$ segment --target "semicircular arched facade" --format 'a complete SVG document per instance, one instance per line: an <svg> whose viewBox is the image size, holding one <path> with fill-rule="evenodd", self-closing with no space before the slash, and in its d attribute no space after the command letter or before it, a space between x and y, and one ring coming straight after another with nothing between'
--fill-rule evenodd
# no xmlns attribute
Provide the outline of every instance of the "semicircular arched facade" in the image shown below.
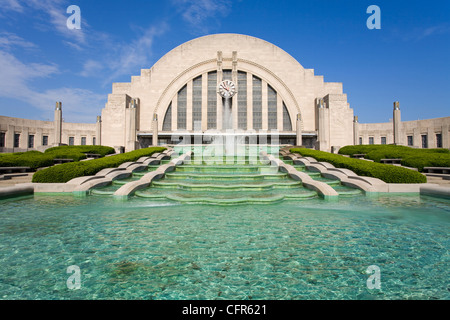
<svg viewBox="0 0 450 320"><path fill-rule="evenodd" d="M102 112L102 139L104 144L116 147L123 146L128 151L149 145L170 143L172 134L182 132L194 135L206 135L211 129L219 132L230 129L253 133L278 132L281 143L303 145L329 151L334 146L353 144L353 111L349 107L341 83L325 83L322 76L315 76L313 69L306 69L290 55L275 45L254 37L236 34L217 34L194 39L179 46L165 55L150 69L143 69L140 76L133 76L130 83L114 83L106 105ZM232 80L238 92L228 101L218 94L218 84L224 80ZM224 110L229 107L231 111L231 120L226 118Z"/></svg>

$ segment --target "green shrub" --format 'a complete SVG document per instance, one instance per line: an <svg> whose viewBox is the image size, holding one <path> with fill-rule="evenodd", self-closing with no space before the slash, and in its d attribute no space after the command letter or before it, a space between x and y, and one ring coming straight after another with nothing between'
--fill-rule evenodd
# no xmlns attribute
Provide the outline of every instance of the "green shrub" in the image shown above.
<svg viewBox="0 0 450 320"><path fill-rule="evenodd" d="M387 183L426 183L427 181L426 177L418 172L408 169L396 166L367 161L358 159L348 158L341 155L333 154L325 152L301 148L293 148L289 151L293 153L298 153L304 156L312 157L319 161L323 161L328 162L339 168L345 168L353 171L358 175L377 178Z"/></svg>
<svg viewBox="0 0 450 320"><path fill-rule="evenodd" d="M103 156L110 154L114 154L115 152L114 148L105 146L91 146L85 145L87 146L65 146L53 147L46 150L45 153L60 154L88 153L95 154L99 154Z"/></svg>
<svg viewBox="0 0 450 320"><path fill-rule="evenodd" d="M0 167L30 167L30 169L35 170L41 167L45 167L53 165L53 158L51 155L47 155L38 151L29 151L27 152L13 153L1 154L0 159Z"/></svg>
<svg viewBox="0 0 450 320"><path fill-rule="evenodd" d="M419 171L423 171L423 167L433 166L446 167L450 167L450 150L446 149L417 149L404 146L386 145L358 145L356 146L347 146L340 149L338 153L347 155L360 154L366 154L365 158L370 159L376 162L380 162L381 159L402 159L401 164L405 166L417 168Z"/></svg>
<svg viewBox="0 0 450 320"><path fill-rule="evenodd" d="M36 172L33 176L32 182L41 183L64 183L78 177L85 176L94 175L103 169L108 168L115 168L125 162L131 161L135 161L141 157L145 156L149 156L154 153L164 151L165 147L151 147L149 148L141 149L122 154L115 155L108 157L87 161L67 163L55 166Z"/></svg>

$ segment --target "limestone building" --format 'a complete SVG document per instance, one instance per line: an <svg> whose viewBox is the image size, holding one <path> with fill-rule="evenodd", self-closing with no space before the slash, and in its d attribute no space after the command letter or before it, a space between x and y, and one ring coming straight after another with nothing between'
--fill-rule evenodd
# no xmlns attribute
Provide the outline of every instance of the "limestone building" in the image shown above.
<svg viewBox="0 0 450 320"><path fill-rule="evenodd" d="M187 143L210 143L213 138L228 135L239 136L244 143L271 143L275 137L280 144L300 145L325 151L334 151L345 145L394 143L423 147L448 147L450 117L412 122L401 122L398 103L394 109L394 122L382 124L359 124L349 105L341 83L325 82L323 76L315 75L313 69L306 69L290 55L276 46L263 40L249 36L236 34L216 34L195 39L185 43L170 51L149 69L142 69L140 76L132 76L129 83L113 83L107 102L95 124L73 124L62 122L62 106L58 102L55 111L55 120L50 122L0 117L0 151L5 152L44 149L49 146L61 144L100 144L113 147L118 151L129 151L152 145L175 144L182 140Z"/></svg>

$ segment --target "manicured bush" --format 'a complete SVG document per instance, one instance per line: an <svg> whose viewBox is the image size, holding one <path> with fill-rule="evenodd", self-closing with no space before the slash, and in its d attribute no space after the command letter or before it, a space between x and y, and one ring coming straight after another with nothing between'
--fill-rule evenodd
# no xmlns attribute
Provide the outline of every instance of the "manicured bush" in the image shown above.
<svg viewBox="0 0 450 320"><path fill-rule="evenodd" d="M360 154L366 154L365 158L370 159L376 162L380 162L381 159L402 159L401 164L405 166L417 168L419 171L423 171L424 167L432 166L445 167L450 167L450 150L446 149L417 149L404 146L384 145L358 145L356 146L347 146L340 149L338 153L347 155Z"/></svg>
<svg viewBox="0 0 450 320"><path fill-rule="evenodd" d="M323 161L331 163L336 167L350 169L358 175L377 178L387 183L426 183L427 181L426 177L418 172L408 169L396 166L367 161L358 159L348 158L341 155L333 154L325 152L301 148L293 148L289 151L293 153L298 153L303 156L313 157L318 161Z"/></svg>
<svg viewBox="0 0 450 320"><path fill-rule="evenodd" d="M41 167L45 167L53 165L53 159L52 155L47 155L38 151L27 151L29 152L10 153L0 154L0 167L30 167L30 169L35 170Z"/></svg>
<svg viewBox="0 0 450 320"><path fill-rule="evenodd" d="M166 149L163 147L151 147L148 148L137 150L122 154L115 155L108 157L87 161L67 163L55 166L36 172L33 176L32 182L41 183L64 183L78 177L85 176L94 175L103 169L108 168L115 168L125 162L131 161L135 161L141 157L145 156L149 156L157 152L161 152Z"/></svg>
<svg viewBox="0 0 450 320"><path fill-rule="evenodd" d="M103 156L110 154L114 154L115 152L114 148L105 146L98 146L87 145L83 146L65 146L53 147L46 150L45 153L59 154L88 153L95 154L99 154Z"/></svg>

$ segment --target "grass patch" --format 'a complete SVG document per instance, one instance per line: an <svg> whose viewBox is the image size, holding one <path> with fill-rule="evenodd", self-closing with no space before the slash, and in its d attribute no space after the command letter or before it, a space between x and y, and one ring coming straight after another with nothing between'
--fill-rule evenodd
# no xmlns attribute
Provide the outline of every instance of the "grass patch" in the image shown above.
<svg viewBox="0 0 450 320"><path fill-rule="evenodd" d="M166 149L163 147L151 147L148 148L137 150L122 154L115 155L108 157L87 161L67 163L55 166L36 172L33 176L32 182L41 183L65 183L75 178L85 176L94 175L103 169L108 168L114 168L120 166L123 162L135 161L141 157L145 156L149 156L154 153L161 152Z"/></svg>
<svg viewBox="0 0 450 320"><path fill-rule="evenodd" d="M426 183L427 181L426 177L418 172L408 169L396 166L356 159L344 157L345 156L320 151L301 148L293 148L289 150L293 153L297 153L306 157L312 157L319 161L329 162L338 168L345 168L353 171L358 175L377 178L387 183Z"/></svg>

